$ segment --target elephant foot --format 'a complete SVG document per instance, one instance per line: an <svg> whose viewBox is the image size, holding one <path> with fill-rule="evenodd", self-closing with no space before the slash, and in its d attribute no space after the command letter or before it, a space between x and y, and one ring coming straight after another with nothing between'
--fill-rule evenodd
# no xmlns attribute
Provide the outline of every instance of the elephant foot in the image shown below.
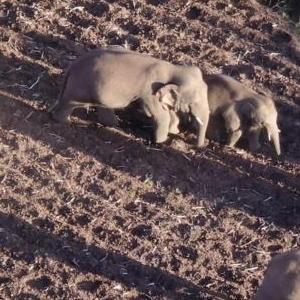
<svg viewBox="0 0 300 300"><path fill-rule="evenodd" d="M76 107L73 106L68 103L61 102L49 109L50 117L53 120L60 123L70 124L71 122L71 116L73 112L73 111Z"/></svg>
<svg viewBox="0 0 300 300"><path fill-rule="evenodd" d="M165 142L167 140L167 136L157 136L155 139L155 143L159 144Z"/></svg>
<svg viewBox="0 0 300 300"><path fill-rule="evenodd" d="M118 127L119 124L118 119L113 110L100 107L97 107L97 114L99 123L100 123L105 126L110 127Z"/></svg>
<svg viewBox="0 0 300 300"><path fill-rule="evenodd" d="M204 141L200 141L202 142L197 141L197 148L203 148L207 146L209 142L208 140L206 141L205 139Z"/></svg>
<svg viewBox="0 0 300 300"><path fill-rule="evenodd" d="M180 132L177 126L175 127L173 127L169 128L169 133L174 134L178 134Z"/></svg>
<svg viewBox="0 0 300 300"><path fill-rule="evenodd" d="M168 138L168 127L164 126L161 126L161 124L159 125L155 133L155 143L161 143L165 142Z"/></svg>
<svg viewBox="0 0 300 300"><path fill-rule="evenodd" d="M50 118L54 121L60 123L66 124L70 124L71 122L71 115L69 111L53 111L55 112L50 112Z"/></svg>

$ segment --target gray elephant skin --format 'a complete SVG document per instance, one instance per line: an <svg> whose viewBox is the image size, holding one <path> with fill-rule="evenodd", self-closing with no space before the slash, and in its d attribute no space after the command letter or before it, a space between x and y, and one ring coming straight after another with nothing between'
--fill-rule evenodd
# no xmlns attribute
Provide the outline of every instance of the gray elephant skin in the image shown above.
<svg viewBox="0 0 300 300"><path fill-rule="evenodd" d="M279 135L280 131L277 124L277 111L274 103L272 99L264 95L258 94L234 79L228 76L220 74L203 75L208 88L208 98L210 113L210 119L207 134L208 138L218 140L222 139L222 133L225 134L227 144L232 147L238 142L242 135L245 135L248 140L250 151L257 151L260 146L259 139L262 129L266 129L269 139L274 145L277 155L281 155L280 139Z"/></svg>
<svg viewBox="0 0 300 300"><path fill-rule="evenodd" d="M295 249L276 256L272 259L267 269L265 276L261 285L257 293L253 299L254 300L300 300L300 249Z"/></svg>
<svg viewBox="0 0 300 300"><path fill-rule="evenodd" d="M96 106L105 111L107 120L107 112L110 112L110 117L113 123L115 118L112 110L125 108L131 103L137 100L141 101L145 113L153 119L155 126L155 143L165 142L169 133L178 133L176 114L178 112L188 113L196 119L198 127L197 136L197 146L203 146L209 118L209 112L207 96L207 86L203 80L202 73L198 67L192 66L177 65L142 54L117 47L103 49L94 50L75 61L68 70L65 79L58 101L50 111L53 119L62 122L69 122L74 108Z"/></svg>

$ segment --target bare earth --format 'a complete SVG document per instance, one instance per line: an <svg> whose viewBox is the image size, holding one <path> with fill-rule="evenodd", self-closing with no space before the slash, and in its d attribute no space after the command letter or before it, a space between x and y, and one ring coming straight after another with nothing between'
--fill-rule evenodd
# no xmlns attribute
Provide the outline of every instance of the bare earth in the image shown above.
<svg viewBox="0 0 300 300"><path fill-rule="evenodd" d="M300 245L300 55L299 42L292 33L293 28L279 16L251 1L224 0L196 1L122 0L118 1L68 0L7 0L0 3L0 261L0 299L249 299L257 289L268 261L274 254ZM120 112L121 128L115 129L98 126L85 127L61 125L51 121L46 111L56 100L63 78L62 71L77 57L89 49L107 45L125 43L132 49L174 62L194 63L207 72L224 72L252 87L272 94L279 110L279 126L282 131L283 156L277 160L270 144L266 140L260 153L252 154L240 149L232 150L212 142L203 150L194 149L195 134L186 132L172 138L159 148L151 143L152 130L147 123L134 121L130 112ZM93 119L94 113L81 112L76 118Z"/></svg>

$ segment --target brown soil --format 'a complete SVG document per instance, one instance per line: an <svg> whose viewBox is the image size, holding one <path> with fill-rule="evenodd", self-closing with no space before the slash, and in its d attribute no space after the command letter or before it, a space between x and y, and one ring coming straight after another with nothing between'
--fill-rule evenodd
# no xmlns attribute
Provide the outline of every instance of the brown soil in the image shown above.
<svg viewBox="0 0 300 300"><path fill-rule="evenodd" d="M300 94L300 55L299 42L292 33L291 25L254 1L218 0L187 1L147 0L94 1L90 0L11 0L1 1L0 28L0 194L0 298L9 299L249 299L257 289L271 255L299 245L300 211ZM45 110L56 100L63 78L62 71L77 57L89 49L111 44L125 44L137 50L174 62L194 63L207 72L223 72L229 74L255 89L272 94L280 113L279 125L282 131L283 156L277 160L271 147L266 141L260 153L252 154L240 149L231 150L212 142L204 149L198 150L193 147L195 136L191 133L182 133L158 148L151 143L151 128L131 121L129 113L121 115L123 121L120 130L98 126L87 128L57 124L50 120ZM92 118L91 113L80 117Z"/></svg>

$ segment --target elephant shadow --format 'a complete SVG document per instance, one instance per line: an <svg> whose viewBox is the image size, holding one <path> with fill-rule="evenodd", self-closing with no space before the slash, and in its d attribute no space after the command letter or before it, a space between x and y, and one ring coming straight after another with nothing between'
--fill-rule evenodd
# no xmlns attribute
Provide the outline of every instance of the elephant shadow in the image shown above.
<svg viewBox="0 0 300 300"><path fill-rule="evenodd" d="M88 273L101 276L107 279L120 283L130 289L135 288L148 299L148 294L155 297L167 297L174 296L178 299L203 299L208 300L215 299L219 299L217 294L206 289L202 290L196 285L186 280L171 274L158 268L145 265L117 252L107 250L99 247L93 244L89 244L79 238L67 238L62 235L57 235L53 234L47 230L36 227L26 221L19 218L13 215L0 212L0 225L1 229L0 236L1 248L14 253L14 260L20 261L31 266L38 258L49 257L62 264L71 272L75 272ZM44 276L27 281L26 284L35 289L42 290L51 286L52 280L46 274ZM96 291L99 286L95 281L84 282L79 284L79 288L87 290L91 292ZM119 271L126 268L126 274Z"/></svg>

